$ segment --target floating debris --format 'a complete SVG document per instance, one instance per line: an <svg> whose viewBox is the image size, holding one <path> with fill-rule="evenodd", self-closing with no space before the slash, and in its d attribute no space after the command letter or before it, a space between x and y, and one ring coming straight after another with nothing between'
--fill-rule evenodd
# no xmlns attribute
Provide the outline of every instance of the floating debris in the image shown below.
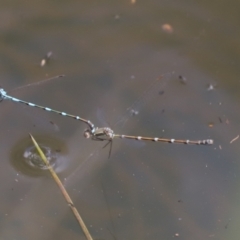
<svg viewBox="0 0 240 240"><path fill-rule="evenodd" d="M230 141L230 144L237 140L239 137L239 135L238 135Z"/></svg>
<svg viewBox="0 0 240 240"><path fill-rule="evenodd" d="M52 55L52 51L48 52L46 56L41 60L40 66L43 67L45 66L50 59Z"/></svg>
<svg viewBox="0 0 240 240"><path fill-rule="evenodd" d="M167 24L163 24L162 26L162 30L167 33L173 33L173 27L169 24L165 23Z"/></svg>
<svg viewBox="0 0 240 240"><path fill-rule="evenodd" d="M207 90L207 91L211 91L215 90L217 85L209 84L208 83Z"/></svg>
<svg viewBox="0 0 240 240"><path fill-rule="evenodd" d="M208 125L209 129L210 128L214 127L214 123L212 122L211 121Z"/></svg>
<svg viewBox="0 0 240 240"><path fill-rule="evenodd" d="M185 84L187 84L187 78L181 75L178 76L180 77L178 77L180 81L180 83Z"/></svg>

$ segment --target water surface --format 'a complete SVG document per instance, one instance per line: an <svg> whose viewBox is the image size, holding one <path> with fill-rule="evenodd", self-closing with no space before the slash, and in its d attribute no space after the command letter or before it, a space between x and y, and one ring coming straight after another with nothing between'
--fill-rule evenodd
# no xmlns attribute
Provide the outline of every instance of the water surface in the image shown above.
<svg viewBox="0 0 240 240"><path fill-rule="evenodd" d="M109 1L81 2L23 2L19 3L1 3L1 36L0 47L1 85L8 90L64 73L65 78L11 92L14 96L56 109L79 115L92 121L100 128L105 122L118 133L158 137L197 139L214 138L214 146L194 146L157 143L136 144L130 141L114 140L111 158L108 160L108 148L102 149L104 143L87 140L83 137L85 125L76 121L56 115L5 101L1 102L1 135L0 142L1 166L0 235L2 239L85 239L83 234L55 183L49 175L29 175L12 164L12 155L16 145L25 141L29 132L40 137L43 144L49 144L48 139L55 139L56 143L63 143L58 150L67 149L59 175L95 239L199 239L238 239L239 234L238 195L239 174L238 153L239 140L229 144L238 134L240 116L238 108L239 94L238 18L238 3L222 1L217 4L200 1L194 3L170 1L125 2L113 3ZM124 124L115 124L160 74L173 73L165 87L151 93L158 95L152 97ZM41 61L50 50L53 54L45 67L40 66ZM171 32L164 30L163 24L170 24ZM187 80L183 84L179 76ZM209 85L216 87L208 91ZM99 116L99 109L104 119Z"/></svg>

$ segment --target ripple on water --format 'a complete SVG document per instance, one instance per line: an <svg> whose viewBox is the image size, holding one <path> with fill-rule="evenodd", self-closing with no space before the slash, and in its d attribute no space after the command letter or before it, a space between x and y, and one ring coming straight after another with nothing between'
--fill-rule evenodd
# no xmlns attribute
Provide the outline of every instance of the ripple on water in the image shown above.
<svg viewBox="0 0 240 240"><path fill-rule="evenodd" d="M26 137L16 143L11 150L11 162L15 169L26 175L34 177L42 176L48 173L48 167L44 164L37 151L30 138ZM68 166L68 162L66 158L68 151L66 145L62 140L46 135L34 135L34 137L38 143L48 160L53 169L58 173L63 172Z"/></svg>

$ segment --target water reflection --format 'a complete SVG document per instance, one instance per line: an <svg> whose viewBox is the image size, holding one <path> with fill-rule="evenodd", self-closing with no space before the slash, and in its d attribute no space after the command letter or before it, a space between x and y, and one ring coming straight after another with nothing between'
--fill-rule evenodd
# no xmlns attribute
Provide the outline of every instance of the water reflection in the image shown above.
<svg viewBox="0 0 240 240"><path fill-rule="evenodd" d="M15 144L11 150L11 162L13 166L16 170L21 172L22 174L34 177L42 176L43 175L48 174L46 166L40 157L37 151L29 137L21 139ZM68 152L67 147L65 143L59 139L46 135L39 135L35 137L48 160L50 164L57 173L63 172L64 170L68 169L69 163L70 162L66 160L66 156Z"/></svg>

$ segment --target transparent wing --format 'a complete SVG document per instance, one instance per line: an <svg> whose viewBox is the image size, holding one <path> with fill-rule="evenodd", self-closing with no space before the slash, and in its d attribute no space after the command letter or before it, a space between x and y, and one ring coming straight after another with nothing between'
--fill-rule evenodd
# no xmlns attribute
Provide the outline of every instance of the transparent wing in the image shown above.
<svg viewBox="0 0 240 240"><path fill-rule="evenodd" d="M37 86L44 84L45 84L50 81L59 79L66 76L64 75L59 75L49 78L36 82L25 85L12 89L11 90L10 92L16 91L30 87Z"/></svg>
<svg viewBox="0 0 240 240"><path fill-rule="evenodd" d="M160 76L145 90L141 96L128 107L125 114L119 118L114 126L115 126L119 124L124 125L129 119L129 118L139 114L142 108L149 102L158 96L163 94L164 92L164 90L163 90L166 85L171 77L173 76L174 72L169 72L171 73L167 73Z"/></svg>

